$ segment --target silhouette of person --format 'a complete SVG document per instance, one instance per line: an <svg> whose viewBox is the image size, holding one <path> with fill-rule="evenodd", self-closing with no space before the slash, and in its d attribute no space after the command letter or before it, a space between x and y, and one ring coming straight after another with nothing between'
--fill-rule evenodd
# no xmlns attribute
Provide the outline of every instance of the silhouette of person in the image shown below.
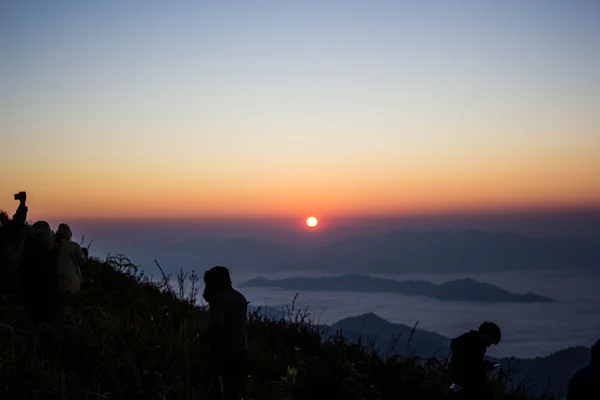
<svg viewBox="0 0 600 400"><path fill-rule="evenodd" d="M600 339L598 339L591 349L591 357L589 365L576 372L570 380L568 387L567 400L596 400L600 399Z"/></svg>
<svg viewBox="0 0 600 400"><path fill-rule="evenodd" d="M52 322L59 307L58 277L56 264L57 258L57 252L54 246L52 232L48 223L44 221L38 221L31 226L29 234L25 241L20 259L20 269L19 267L21 293L24 307L32 323L37 326L44 322Z"/></svg>
<svg viewBox="0 0 600 400"><path fill-rule="evenodd" d="M243 295L232 287L229 270L221 266L215 266L204 273L205 288L203 296L209 305L210 311L211 325L207 334L210 341L209 350L209 368L212 372L211 390L215 386L214 381L217 376L221 376L224 400L240 400L243 394L246 375L247 340L246 335L247 311L247 300Z"/></svg>
<svg viewBox="0 0 600 400"><path fill-rule="evenodd" d="M452 382L462 388L454 397L460 397L464 399L469 399L478 400L491 398L491 395L486 391L487 375L493 368L494 363L484 359L487 348L493 344L498 345L501 339L501 330L495 323L486 321L479 326L478 330L472 330L461 335L451 341L451 349L452 353L450 369Z"/></svg>
<svg viewBox="0 0 600 400"><path fill-rule="evenodd" d="M72 236L72 232L70 228L66 223L61 223L58 228L54 238L58 256L58 278L59 290L67 297L78 292L82 283L82 278L81 269L84 265L86 261L85 256L79 244L75 242L71 241Z"/></svg>
<svg viewBox="0 0 600 400"><path fill-rule="evenodd" d="M25 192L20 192L14 195L15 200L19 200L19 205L12 219L9 219L7 214L3 212L0 212L0 259L4 260L5 253L10 247L17 254L20 247L20 237L26 222L28 210L26 203L27 196Z"/></svg>

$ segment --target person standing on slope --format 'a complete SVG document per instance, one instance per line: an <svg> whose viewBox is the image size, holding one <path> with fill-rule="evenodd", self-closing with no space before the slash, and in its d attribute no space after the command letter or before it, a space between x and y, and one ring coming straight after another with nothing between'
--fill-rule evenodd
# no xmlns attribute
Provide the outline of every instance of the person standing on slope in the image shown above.
<svg viewBox="0 0 600 400"><path fill-rule="evenodd" d="M85 265L86 259L84 254L79 244L71 240L72 236L72 232L70 228L67 224L61 223L58 228L54 238L56 247L58 254L58 279L59 289L66 298L78 292L81 286L82 280L81 268Z"/></svg>
<svg viewBox="0 0 600 400"><path fill-rule="evenodd" d="M57 267L57 251L54 245L54 238L49 224L45 221L37 221L31 226L28 236L25 241L20 258L19 278L21 290L21 294L25 309L32 323L37 326L43 323L52 324L56 318L60 303Z"/></svg>
<svg viewBox="0 0 600 400"><path fill-rule="evenodd" d="M14 291L13 286L5 274L9 268L11 268L17 264L22 242L22 234L24 230L27 217L28 208L26 205L27 192L20 192L14 195L14 199L19 201L19 205L16 212L11 220L6 212L0 210L0 267L3 277L0 281L0 306L4 304L5 295Z"/></svg>
<svg viewBox="0 0 600 400"><path fill-rule="evenodd" d="M5 212L0 212L0 263L8 262L14 255L18 255L21 245L21 235L27 218L28 208L26 205L26 201L27 197L26 192L20 192L14 195L14 199L19 201L19 205L11 221Z"/></svg>
<svg viewBox="0 0 600 400"><path fill-rule="evenodd" d="M497 324L486 321L479 326L478 330L472 330L461 335L451 341L451 350L452 354L450 368L452 382L461 387L456 396L466 400L482 400L491 399L491 394L487 393L486 387L487 381L487 373L494 369L494 363L484 359L487 348L493 344L498 345L501 339L501 331Z"/></svg>
<svg viewBox="0 0 600 400"><path fill-rule="evenodd" d="M567 400L596 400L600 399L600 339L598 339L591 349L591 359L589 365L581 369L574 374L569 383L567 395Z"/></svg>
<svg viewBox="0 0 600 400"><path fill-rule="evenodd" d="M204 276L205 288L203 296L209 305L210 311L211 325L207 333L210 342L209 349L209 356L210 368L213 372L212 376L211 389L215 386L214 381L218 375L222 378L224 400L241 400L244 392L244 384L247 373L246 366L247 340L246 336L247 308L248 303L244 295L233 288L228 268L216 266L205 272Z"/></svg>

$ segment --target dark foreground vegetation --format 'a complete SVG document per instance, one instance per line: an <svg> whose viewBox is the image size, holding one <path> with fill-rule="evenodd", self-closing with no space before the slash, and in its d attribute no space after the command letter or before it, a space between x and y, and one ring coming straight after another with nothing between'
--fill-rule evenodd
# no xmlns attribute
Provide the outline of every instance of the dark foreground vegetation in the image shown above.
<svg viewBox="0 0 600 400"><path fill-rule="evenodd" d="M11 290L15 271L5 266L1 272L0 281L5 294L1 311L0 338L0 399L204 399L211 380L206 371L207 347L200 335L208 326L208 311L194 302L202 283L196 274L178 273L179 287L172 289L167 275L155 281L121 255L101 261L92 257L82 273L90 280L64 311L62 321L52 328L34 329L20 305L18 297ZM248 328L250 351L250 375L247 388L248 398L257 400L268 399L357 399L446 399L448 383L446 362L435 359L423 360L409 355L381 357L366 345L350 343L340 335L330 340L323 340L305 312L297 312L291 308L284 319L270 320L255 313L250 316ZM491 381L498 399L534 399L522 389L506 391L507 375L499 372ZM546 396L537 399L553 399Z"/></svg>

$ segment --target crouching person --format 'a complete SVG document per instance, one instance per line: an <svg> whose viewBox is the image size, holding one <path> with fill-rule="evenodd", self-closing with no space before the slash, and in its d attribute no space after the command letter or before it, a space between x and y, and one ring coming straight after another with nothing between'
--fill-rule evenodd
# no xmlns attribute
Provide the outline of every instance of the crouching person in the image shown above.
<svg viewBox="0 0 600 400"><path fill-rule="evenodd" d="M247 368L246 364L247 350L246 325L247 319L247 300L243 295L232 287L230 275L227 268L220 266L215 266L204 273L205 288L203 296L209 305L211 320L211 325L207 334L210 342L209 355L212 382L209 391L214 392L219 385L215 381L217 377L222 377L223 399L228 400L241 400L243 395Z"/></svg>
<svg viewBox="0 0 600 400"><path fill-rule="evenodd" d="M451 341L451 376L453 383L453 397L468 400L487 400L492 398L490 393L486 390L487 378L487 373L494 369L494 363L488 360L484 360L486 350L492 345L498 345L501 340L501 331L497 324L490 322L484 322L479 326L478 330L472 330L461 335Z"/></svg>

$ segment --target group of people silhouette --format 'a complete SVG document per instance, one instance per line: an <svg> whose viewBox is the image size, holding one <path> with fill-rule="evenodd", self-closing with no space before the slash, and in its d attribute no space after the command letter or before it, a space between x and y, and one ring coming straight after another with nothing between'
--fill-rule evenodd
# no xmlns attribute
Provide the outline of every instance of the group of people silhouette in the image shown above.
<svg viewBox="0 0 600 400"><path fill-rule="evenodd" d="M44 323L55 323L62 305L72 296L79 292L83 281L81 270L87 261L87 252L77 243L72 240L72 232L70 226L64 223L59 224L55 233L46 221L38 221L27 228L26 223L28 208L26 204L27 196L26 191L14 195L15 200L19 200L19 206L11 220L5 212L0 215L0 250L2 265L14 264L18 266L19 288L23 306L33 324L38 326Z"/></svg>
<svg viewBox="0 0 600 400"><path fill-rule="evenodd" d="M79 291L83 281L81 270L86 263L87 254L79 245L71 240L72 232L68 224L60 224L55 234L46 221L38 221L31 225L27 233L22 235L27 219L26 192L20 192L14 196L19 205L12 219L5 214L0 214L0 253L4 259L11 258L19 265L20 288L24 307L33 324L37 326L54 320L62 304ZM247 375L247 355L248 345L246 336L247 310L248 302L242 293L233 288L229 270L222 266L215 266L204 273L205 288L202 296L209 306L211 324L209 329L201 335L209 341L209 367L211 378L209 392L216 387L224 400L241 400L244 396L244 382ZM450 387L449 397L453 399L476 400L493 399L492 394L487 391L487 374L500 365L484 359L487 349L492 345L499 345L502 336L500 327L495 323L485 321L477 329L464 333L451 341L450 377L453 383ZM569 382L567 400L600 400L600 338L592 347L590 364L577 372Z"/></svg>

